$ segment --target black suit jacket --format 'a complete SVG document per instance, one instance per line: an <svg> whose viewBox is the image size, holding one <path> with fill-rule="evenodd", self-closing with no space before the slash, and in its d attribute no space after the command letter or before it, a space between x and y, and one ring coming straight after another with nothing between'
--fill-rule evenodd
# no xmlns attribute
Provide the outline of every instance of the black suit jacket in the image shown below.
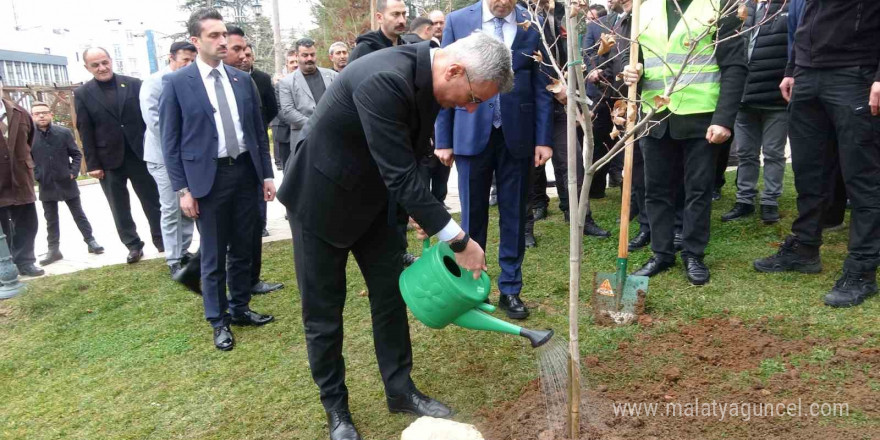
<svg viewBox="0 0 880 440"><path fill-rule="evenodd" d="M43 201L65 201L79 196L80 192L76 180L71 179L71 175L75 176L79 175L82 154L76 144L71 130L55 124L51 124L46 132L39 129L35 130L33 144L30 151L35 165L34 174L40 188L39 199Z"/></svg>
<svg viewBox="0 0 880 440"><path fill-rule="evenodd" d="M76 126L82 141L84 154L88 170L110 170L122 167L126 143L138 159L143 159L143 146L146 127L141 112L139 98L141 79L116 74L114 79L116 83L117 106L111 108L106 105L103 92L94 78L74 90L77 121Z"/></svg>
<svg viewBox="0 0 880 440"><path fill-rule="evenodd" d="M256 85L260 95L262 119L266 129L272 120L277 116L279 110L274 86L270 75L255 68L251 71L251 76Z"/></svg>
<svg viewBox="0 0 880 440"><path fill-rule="evenodd" d="M430 152L429 140L439 107L434 98L428 42L380 50L367 58L347 66L327 90L304 129L303 134L288 165L278 197L304 229L337 247L349 247L363 235L379 216L388 216L389 199L397 201L431 236L440 231L452 219L440 202L432 196L427 184L417 171L417 160Z"/></svg>

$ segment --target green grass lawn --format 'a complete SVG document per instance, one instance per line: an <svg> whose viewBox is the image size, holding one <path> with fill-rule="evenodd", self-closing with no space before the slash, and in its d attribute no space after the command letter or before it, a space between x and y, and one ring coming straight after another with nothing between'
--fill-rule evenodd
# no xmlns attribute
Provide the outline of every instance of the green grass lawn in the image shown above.
<svg viewBox="0 0 880 440"><path fill-rule="evenodd" d="M264 246L263 278L286 283L285 289L252 300L254 310L276 315L277 321L263 328L235 328L236 348L227 354L214 349L200 299L169 280L167 270L159 259L31 281L26 294L0 304L0 439L317 439L326 437L324 415L308 367L289 240ZM617 240L585 239L581 331L581 354L611 359L620 342L633 341L639 333L663 333L675 325L707 317L734 315L749 323L766 316L784 315L786 319L770 323L772 333L786 339L814 338L824 344L877 332L880 301L877 297L858 308L839 310L824 307L821 296L833 285L845 254L848 230L827 234L822 256L826 270L817 275L755 273L750 262L774 252L796 214L790 171L781 205L782 223L766 227L755 218L726 225L717 220L733 203L734 174L729 175L724 199L714 204L712 240L706 257L713 279L706 287L691 287L687 282L680 266L651 280L647 306L656 323L653 327L602 328L593 325L588 302L594 270L613 271ZM525 384L537 376L533 352L524 339L452 328L436 331L411 321L416 382L422 390L451 404L459 413L457 420L473 421L479 409L515 399ZM358 294L366 288L353 260L349 266L345 351L352 412L362 434L369 439L394 439L414 418L388 414L373 349L368 299ZM523 296L533 312L527 326L553 329L567 337L568 230L553 200L550 217L535 227L540 247L528 251L523 269L525 280ZM616 189L592 206L598 223L615 231L620 192ZM491 227L488 249L490 275L497 276L497 226ZM644 250L631 256L633 267L646 261L650 253ZM757 374L773 374L778 368L769 360ZM878 427L876 414L866 422ZM586 383L593 385L587 370ZM862 420L835 423L866 423Z"/></svg>

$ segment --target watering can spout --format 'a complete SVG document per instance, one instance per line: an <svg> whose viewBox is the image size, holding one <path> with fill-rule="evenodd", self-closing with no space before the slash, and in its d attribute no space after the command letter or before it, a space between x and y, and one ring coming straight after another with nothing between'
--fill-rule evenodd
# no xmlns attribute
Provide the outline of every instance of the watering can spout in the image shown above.
<svg viewBox="0 0 880 440"><path fill-rule="evenodd" d="M554 331L552 329L544 330L535 330L524 328L520 329L520 335L530 340L532 348L537 348L543 345L549 341L552 337L554 335Z"/></svg>

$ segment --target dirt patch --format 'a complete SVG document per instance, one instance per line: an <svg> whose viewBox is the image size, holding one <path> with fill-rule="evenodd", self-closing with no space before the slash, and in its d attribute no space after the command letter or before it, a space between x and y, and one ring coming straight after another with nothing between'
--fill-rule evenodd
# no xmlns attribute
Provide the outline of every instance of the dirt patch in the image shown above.
<svg viewBox="0 0 880 440"><path fill-rule="evenodd" d="M642 336L632 343L622 343L615 354L606 358L585 357L583 371L586 388L582 393L583 402L580 440L657 439L710 439L714 438L799 440L860 439L879 438L880 402L876 388L880 380L880 348L867 345L872 338L858 338L848 341L831 343L809 339L792 341L778 338L765 330L767 319L747 325L736 318L703 320L668 333ZM487 440L561 440L568 437L549 429L540 383L536 380L526 386L518 399L480 411L477 426ZM817 403L816 411L842 414L817 417L811 415L811 403ZM641 405L641 414L626 413L625 403ZM827 355L817 359L810 359L818 343ZM645 415L653 405L656 409L654 415ZM866 422L852 423L857 418Z"/></svg>

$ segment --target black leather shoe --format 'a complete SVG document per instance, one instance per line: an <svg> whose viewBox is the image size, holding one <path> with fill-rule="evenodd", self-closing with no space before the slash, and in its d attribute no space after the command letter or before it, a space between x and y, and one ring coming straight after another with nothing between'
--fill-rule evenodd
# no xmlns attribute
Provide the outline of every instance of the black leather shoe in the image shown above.
<svg viewBox="0 0 880 440"><path fill-rule="evenodd" d="M635 251L643 248L650 244L651 238L650 233L641 231L628 243L628 251Z"/></svg>
<svg viewBox="0 0 880 440"><path fill-rule="evenodd" d="M261 233L261 236L264 237L268 237L270 235L267 229L265 228L264 227Z"/></svg>
<svg viewBox="0 0 880 440"><path fill-rule="evenodd" d="M755 210L754 205L745 203L736 202L732 209L726 213L721 216L721 220L725 222L737 220L747 217L753 214Z"/></svg>
<svg viewBox="0 0 880 440"><path fill-rule="evenodd" d="M721 199L722 198L722 194L720 189L715 189L717 190L713 190L712 197L712 201L717 201Z"/></svg>
<svg viewBox="0 0 880 440"><path fill-rule="evenodd" d="M42 266L45 266L57 261L63 259L63 256L57 248L55 249L50 249L45 258L38 263Z"/></svg>
<svg viewBox="0 0 880 440"><path fill-rule="evenodd" d="M362 440L352 421L351 415L348 410L335 410L327 413L328 427L331 440Z"/></svg>
<svg viewBox="0 0 880 440"><path fill-rule="evenodd" d="M710 273L708 268L702 260L702 259L692 255L687 254L683 254L682 257L683 264L687 279L694 285L704 285L710 280Z"/></svg>
<svg viewBox="0 0 880 440"><path fill-rule="evenodd" d="M623 182L623 178L621 174L619 173L610 173L609 175L608 182L608 186L611 187L621 187Z"/></svg>
<svg viewBox="0 0 880 440"><path fill-rule="evenodd" d="M188 264L190 260L194 258L195 256L196 255L188 251L184 251L181 257L180 262L181 267L182 267Z"/></svg>
<svg viewBox="0 0 880 440"><path fill-rule="evenodd" d="M786 238L784 242L781 244L777 253L768 257L754 261L753 265L756 270L760 272L770 273L791 271L809 274L818 273L822 271L822 266L821 259L818 248L804 245L793 235Z"/></svg>
<svg viewBox="0 0 880 440"><path fill-rule="evenodd" d="M507 315L510 319L526 319L529 315L529 310L520 299L519 295L512 295L500 294L499 306Z"/></svg>
<svg viewBox="0 0 880 440"><path fill-rule="evenodd" d="M533 209L534 220L537 221L542 220L546 218L548 213L546 207L540 207Z"/></svg>
<svg viewBox="0 0 880 440"><path fill-rule="evenodd" d="M140 261L144 254L143 253L142 249L134 249L129 251L129 253L126 260L128 264L132 264L137 262Z"/></svg>
<svg viewBox="0 0 880 440"><path fill-rule="evenodd" d="M531 232L526 232L525 235L525 247L528 248L532 248L537 247L537 243L534 234Z"/></svg>
<svg viewBox="0 0 880 440"><path fill-rule="evenodd" d="M172 274L172 280L182 284L188 289L196 294L201 295L200 282L201 275L200 262L200 254L198 253L189 258L189 260L185 265L181 266L180 270Z"/></svg>
<svg viewBox="0 0 880 440"><path fill-rule="evenodd" d="M679 231L674 233L673 242L674 250L677 251L681 251L683 248L683 237L682 232Z"/></svg>
<svg viewBox="0 0 880 440"><path fill-rule="evenodd" d="M252 287L251 292L253 294L266 294L273 291L283 288L283 283L268 283L263 281L259 281Z"/></svg>
<svg viewBox="0 0 880 440"><path fill-rule="evenodd" d="M588 217L585 222L583 233L586 236L592 236L602 238L607 238L611 236L610 232L609 232L598 226L592 218Z"/></svg>
<svg viewBox="0 0 880 440"><path fill-rule="evenodd" d="M408 267L418 260L418 257L417 257L412 254L408 252L405 252L402 256L403 265L404 267Z"/></svg>
<svg viewBox="0 0 880 440"><path fill-rule="evenodd" d="M569 211L565 210L567 211L563 211L563 214L565 223L569 223L570 221L570 216Z"/></svg>
<svg viewBox="0 0 880 440"><path fill-rule="evenodd" d="M35 277L44 275L46 273L43 269L36 266L32 263L17 266L20 275L25 276Z"/></svg>
<svg viewBox="0 0 880 440"><path fill-rule="evenodd" d="M780 220L780 216L778 206L774 205L761 205L761 220L766 224L771 224L776 223Z"/></svg>
<svg viewBox="0 0 880 440"><path fill-rule="evenodd" d="M172 278L182 269L182 267L180 263L174 263L169 266L169 271Z"/></svg>
<svg viewBox="0 0 880 440"><path fill-rule="evenodd" d="M425 416L437 418L449 418L452 414L452 410L444 404L423 394L417 390L413 390L412 392L397 396L386 396L388 408L391 413L406 413L418 416Z"/></svg>
<svg viewBox="0 0 880 440"><path fill-rule="evenodd" d="M216 348L222 351L229 351L233 349L234 345L234 336L229 326L221 326L213 329L214 344Z"/></svg>
<svg viewBox="0 0 880 440"><path fill-rule="evenodd" d="M244 326L248 325L253 326L261 326L269 323L274 320L274 316L270 315L263 315L248 309L244 314L239 316L233 315L231 317L231 323L234 325Z"/></svg>
<svg viewBox="0 0 880 440"><path fill-rule="evenodd" d="M95 239L91 239L87 241L88 252L91 253L97 254L101 254L104 252L104 248L97 243Z"/></svg>
<svg viewBox="0 0 880 440"><path fill-rule="evenodd" d="M632 273L632 275L641 276L646 276L651 277L663 272L674 266L674 260L669 261L659 260L656 256L652 256L641 268Z"/></svg>
<svg viewBox="0 0 880 440"><path fill-rule="evenodd" d="M843 275L836 282L833 288L824 298L824 303L829 306L834 307L849 307L856 306L862 303L869 297L875 295L878 291L876 280L876 271L860 272L844 269Z"/></svg>

